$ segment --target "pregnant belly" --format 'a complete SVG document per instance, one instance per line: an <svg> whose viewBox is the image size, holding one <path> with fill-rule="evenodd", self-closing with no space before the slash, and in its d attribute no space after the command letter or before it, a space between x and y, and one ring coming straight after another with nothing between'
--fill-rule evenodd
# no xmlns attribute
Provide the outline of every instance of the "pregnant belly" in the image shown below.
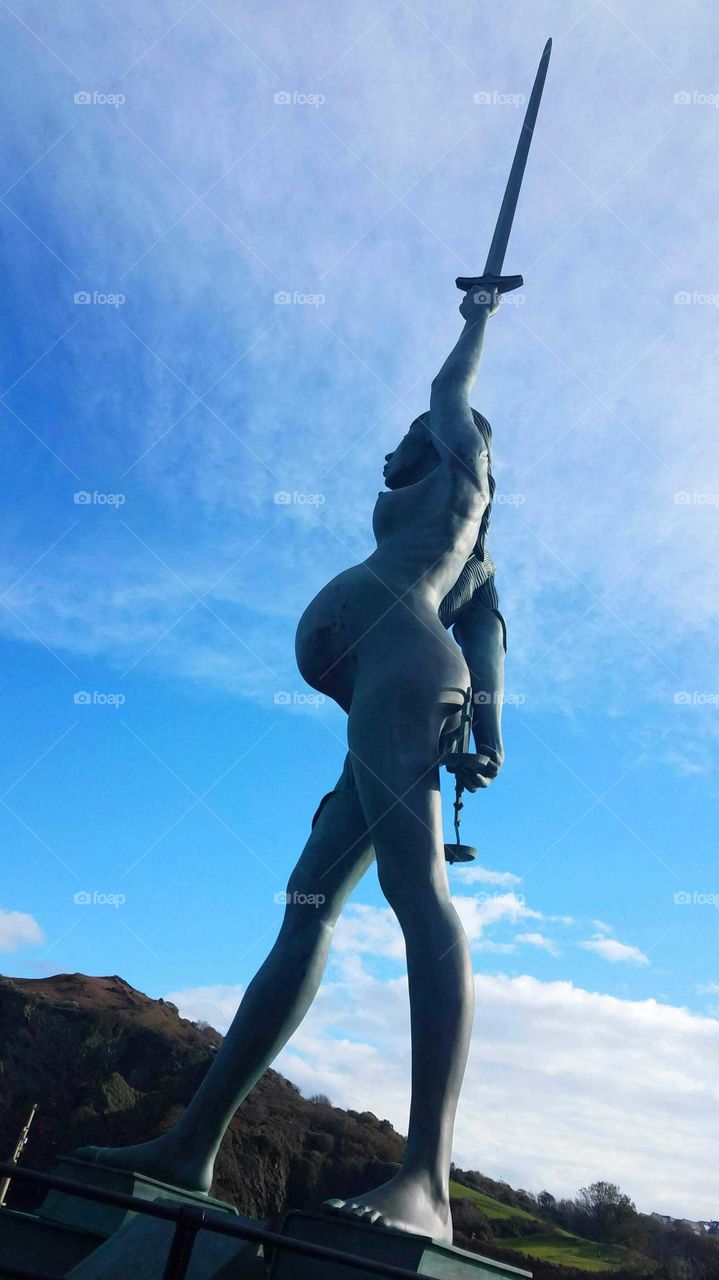
<svg viewBox="0 0 719 1280"><path fill-rule="evenodd" d="M456 688L459 702L470 677L462 655L438 619L436 610L421 597L408 592L398 601L398 593L387 587L362 563L342 573L323 588L302 615L296 632L296 656L300 673L310 685L331 697L348 711L358 674L369 666L375 675L383 669L390 684L403 680L445 688Z"/></svg>
<svg viewBox="0 0 719 1280"><path fill-rule="evenodd" d="M303 678L316 689L326 693L347 708L349 703L358 661L357 649L363 634L373 621L371 599L374 593L370 576L363 566L357 566L341 574L324 587L305 610L298 625L295 644L298 667ZM382 587L385 597L385 609L393 600Z"/></svg>

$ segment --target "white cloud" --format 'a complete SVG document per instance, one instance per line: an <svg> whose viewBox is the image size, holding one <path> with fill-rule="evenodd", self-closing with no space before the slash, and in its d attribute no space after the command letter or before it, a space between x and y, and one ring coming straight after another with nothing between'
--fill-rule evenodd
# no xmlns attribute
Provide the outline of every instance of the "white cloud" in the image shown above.
<svg viewBox="0 0 719 1280"><path fill-rule="evenodd" d="M7 910L0 908L0 951L12 951L22 946L39 944L45 942L45 935L41 927L32 915L22 912Z"/></svg>
<svg viewBox="0 0 719 1280"><path fill-rule="evenodd" d="M217 1030L224 1033L232 1020L245 991L241 984L217 984L168 992L165 998L177 1005L181 1016L193 1021L204 1020Z"/></svg>
<svg viewBox="0 0 719 1280"><path fill-rule="evenodd" d="M646 965L650 963L648 957L636 946L621 943L617 940L605 937L598 937L591 940L582 941L580 945L585 949L594 952L610 963L617 963L626 962L635 964Z"/></svg>
<svg viewBox="0 0 719 1280"><path fill-rule="evenodd" d="M526 919L542 919L541 913L528 907L524 900L512 892L502 894L480 894L470 897L455 895L452 900L466 931L470 944L481 939L486 929L504 922L515 924Z"/></svg>
<svg viewBox="0 0 719 1280"><path fill-rule="evenodd" d="M395 915L391 908L377 908L352 902L342 914L335 929L333 946L340 952L350 952L354 954L370 954L396 960L404 961L405 953L403 937Z"/></svg>
<svg viewBox="0 0 719 1280"><path fill-rule="evenodd" d="M719 1139L716 1081L719 1071L719 1021L652 1000L631 1001L584 990L567 981L544 983L532 978L476 975L477 1011L471 1052L456 1127L454 1157L458 1163L536 1190L548 1187L557 1195L573 1194L578 1187L601 1177L617 1181L641 1208L697 1217L715 1216L715 1153ZM406 980L378 981L359 966L339 981L325 983L309 1016L276 1064L307 1093L327 1092L338 1105L372 1110L406 1133L409 1098L410 1060Z"/></svg>
<svg viewBox="0 0 719 1280"><path fill-rule="evenodd" d="M632 1001L585 990L568 981L541 982L531 976L475 975L477 1006L472 1048L457 1121L454 1156L458 1163L536 1190L547 1187L557 1195L573 1194L579 1186L602 1177L617 1181L643 1210L657 1209L681 1216L714 1216L714 1153L719 1142L719 1118L715 1097L719 1063L719 1021L653 1000ZM339 925L329 973L307 1018L275 1064L306 1093L326 1092L338 1105L372 1110L406 1133L410 1074L409 1014L406 976L380 979L365 968L363 957L401 953L401 935L388 909L351 904L343 933ZM186 1017L204 1018L223 1032L234 1014L243 988L217 985L167 993ZM481 938L489 915L505 920L531 910L509 893L499 907L472 899L454 899L474 930L477 951L507 952L518 945ZM517 937L531 946L544 934L529 932ZM634 960L637 949L616 944Z"/></svg>
<svg viewBox="0 0 719 1280"><path fill-rule="evenodd" d="M546 951L556 957L560 954L559 949L553 941L544 935L538 932L529 932L516 935L515 942L520 944L532 946Z"/></svg>
<svg viewBox="0 0 719 1280"><path fill-rule="evenodd" d="M719 982L713 981L708 981L697 986L698 993L704 995L715 995L719 994Z"/></svg>
<svg viewBox="0 0 719 1280"><path fill-rule="evenodd" d="M506 887L517 886L521 881L521 877L509 871L500 872L486 868L478 864L470 866L453 867L452 876L464 884L482 883Z"/></svg>

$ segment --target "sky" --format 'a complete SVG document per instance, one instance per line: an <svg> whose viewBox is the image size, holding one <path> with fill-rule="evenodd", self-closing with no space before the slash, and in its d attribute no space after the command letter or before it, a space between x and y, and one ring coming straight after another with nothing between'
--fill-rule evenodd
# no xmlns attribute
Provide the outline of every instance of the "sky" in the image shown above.
<svg viewBox="0 0 719 1280"><path fill-rule="evenodd" d="M512 4L387 0L250 4L67 0L60 12L33 0L1 1L4 141L0 161L3 282L0 418L4 450L1 555L0 960L7 975L113 974L223 1029L280 926L280 896L320 799L341 772L345 717L303 685L294 664L293 633L303 608L329 578L372 551L370 519L384 456L427 403L430 382L460 330L454 276L481 271L537 62L549 34L555 39L549 79L505 268L526 278L492 321L473 403L493 422L497 487L491 545L508 633L505 767L494 786L465 805L463 835L480 849L477 865L450 873L454 898L472 943L478 1001L474 1038L456 1132L455 1160L513 1184L566 1196L597 1177L618 1182L643 1210L718 1218L719 1012L717 802L719 564L716 339L719 291L715 212L719 200L717 20L708 0L516 1ZM277 1063L302 1089L407 1125L408 1015L401 938L370 871L341 920L318 1003Z"/></svg>

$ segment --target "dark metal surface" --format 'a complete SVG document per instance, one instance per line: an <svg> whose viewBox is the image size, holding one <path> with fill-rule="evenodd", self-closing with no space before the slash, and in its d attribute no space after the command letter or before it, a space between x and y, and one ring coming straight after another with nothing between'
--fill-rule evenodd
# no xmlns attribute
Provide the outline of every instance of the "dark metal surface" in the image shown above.
<svg viewBox="0 0 719 1280"><path fill-rule="evenodd" d="M521 276L502 277L501 273L515 214L545 82L553 43L550 37L545 47L535 79L494 233L483 273L481 277L458 277L456 285L465 292L478 285L504 293L521 286L523 280Z"/></svg>
<svg viewBox="0 0 719 1280"><path fill-rule="evenodd" d="M10 1162L0 1162L0 1174L90 1200L117 1205L150 1216L175 1222L178 1226L171 1247L163 1280L181 1280L185 1277L197 1231L206 1230L255 1242L280 1250L311 1256L320 1261L332 1262L395 1280L417 1280L416 1272L348 1254L342 1251L293 1239L265 1229L237 1222L229 1216L226 1223L218 1216L210 1216L191 1206L183 1206L176 1209L117 1192L88 1187L70 1180L20 1167ZM47 1273L8 1267L0 1263L1 1274L19 1280L57 1280L56 1276Z"/></svg>

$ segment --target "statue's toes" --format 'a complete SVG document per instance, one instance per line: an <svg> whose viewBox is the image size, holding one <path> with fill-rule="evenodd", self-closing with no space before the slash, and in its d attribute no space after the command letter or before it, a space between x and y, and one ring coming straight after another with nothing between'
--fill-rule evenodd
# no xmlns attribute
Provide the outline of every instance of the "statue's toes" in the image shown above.
<svg viewBox="0 0 719 1280"><path fill-rule="evenodd" d="M360 1221L373 1225L385 1225L385 1222L379 1210L361 1201L333 1199L323 1202L323 1207L331 1212L351 1216Z"/></svg>
<svg viewBox="0 0 719 1280"><path fill-rule="evenodd" d="M75 1153L77 1158L90 1162L98 1162L102 1155L104 1148L93 1146L88 1146L77 1149Z"/></svg>
<svg viewBox="0 0 719 1280"><path fill-rule="evenodd" d="M339 1199L331 1199L323 1202L323 1207L331 1210L337 1212L344 1210L346 1207L346 1201Z"/></svg>

